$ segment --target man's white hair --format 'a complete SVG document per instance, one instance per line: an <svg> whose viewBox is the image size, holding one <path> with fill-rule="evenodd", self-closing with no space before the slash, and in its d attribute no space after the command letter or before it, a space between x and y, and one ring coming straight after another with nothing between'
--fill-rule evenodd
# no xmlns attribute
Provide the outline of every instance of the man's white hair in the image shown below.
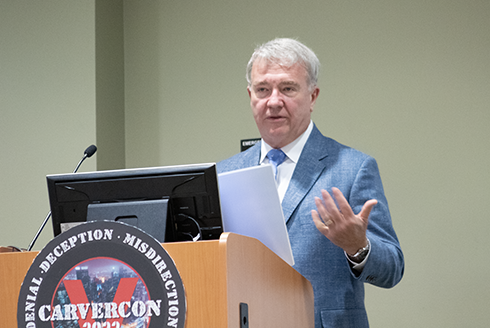
<svg viewBox="0 0 490 328"><path fill-rule="evenodd" d="M300 42L296 40L288 38L276 38L256 48L247 66L246 77L249 87L251 84L251 75L253 63L259 60L265 60L269 62L277 64L281 66L290 67L296 64L302 65L306 70L308 77L308 85L311 90L317 85L320 63L314 52L309 48Z"/></svg>

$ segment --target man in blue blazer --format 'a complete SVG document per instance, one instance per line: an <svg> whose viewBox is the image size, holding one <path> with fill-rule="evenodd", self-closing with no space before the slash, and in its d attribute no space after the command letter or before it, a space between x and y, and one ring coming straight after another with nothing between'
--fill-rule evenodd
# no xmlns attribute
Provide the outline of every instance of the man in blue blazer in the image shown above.
<svg viewBox="0 0 490 328"><path fill-rule="evenodd" d="M404 259L397 237L393 228L376 161L371 157L322 135L311 120L311 114L319 93L317 83L319 62L315 54L300 42L290 39L275 39L256 49L247 67L248 90L254 117L262 138L261 142L244 152L218 163L218 173L269 163L275 166L278 189L288 230L295 262L294 268L311 282L315 297L315 328L326 327L369 327L364 302L364 282L390 289L402 279L404 268ZM277 151L284 159L277 160L269 150Z"/></svg>

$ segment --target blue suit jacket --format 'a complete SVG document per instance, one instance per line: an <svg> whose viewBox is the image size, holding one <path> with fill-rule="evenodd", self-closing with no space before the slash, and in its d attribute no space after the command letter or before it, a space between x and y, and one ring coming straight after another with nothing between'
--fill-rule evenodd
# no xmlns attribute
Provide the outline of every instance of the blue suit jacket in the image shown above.
<svg viewBox="0 0 490 328"><path fill-rule="evenodd" d="M390 288L397 284L402 277L404 269L403 255L392 224L387 202L384 193L376 161L371 157L323 136L315 126L303 150L282 203L283 210L286 221L295 262L294 268L311 282L315 297L315 328L326 327L351 327L360 328L369 327L364 302L364 281L380 287ZM365 266L360 275L352 270L341 248L337 247L318 231L311 218L311 210L316 208L314 201L315 196L321 197L321 188L330 191L333 186L340 189L356 213L360 212L363 205L369 199L377 199L378 203L370 213L367 235L371 243L371 251ZM259 165L260 157L260 142L253 147L217 164L218 173Z"/></svg>

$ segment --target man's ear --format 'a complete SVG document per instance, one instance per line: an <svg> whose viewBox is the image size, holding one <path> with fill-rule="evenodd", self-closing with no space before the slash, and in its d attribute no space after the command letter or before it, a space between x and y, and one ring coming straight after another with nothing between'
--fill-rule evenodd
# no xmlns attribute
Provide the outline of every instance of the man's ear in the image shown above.
<svg viewBox="0 0 490 328"><path fill-rule="evenodd" d="M250 98L251 98L251 91L250 86L247 86L247 91Z"/></svg>
<svg viewBox="0 0 490 328"><path fill-rule="evenodd" d="M314 105L316 104L316 101L319 95L320 89L318 87L314 87L316 88L311 92L310 97L310 112L313 112Z"/></svg>

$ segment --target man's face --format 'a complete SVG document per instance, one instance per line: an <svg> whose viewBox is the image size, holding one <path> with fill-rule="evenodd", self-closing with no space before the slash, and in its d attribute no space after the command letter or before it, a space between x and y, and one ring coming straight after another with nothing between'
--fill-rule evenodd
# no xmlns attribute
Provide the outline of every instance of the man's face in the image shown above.
<svg viewBox="0 0 490 328"><path fill-rule="evenodd" d="M248 91L251 101L251 106L256 123L260 133L265 142L274 148L280 148L285 146L293 141L301 135L308 127L313 109L320 90L316 87L310 91L307 82L307 72L301 65L296 64L288 68L263 60L258 60L253 65L251 75L251 86L248 87Z"/></svg>

